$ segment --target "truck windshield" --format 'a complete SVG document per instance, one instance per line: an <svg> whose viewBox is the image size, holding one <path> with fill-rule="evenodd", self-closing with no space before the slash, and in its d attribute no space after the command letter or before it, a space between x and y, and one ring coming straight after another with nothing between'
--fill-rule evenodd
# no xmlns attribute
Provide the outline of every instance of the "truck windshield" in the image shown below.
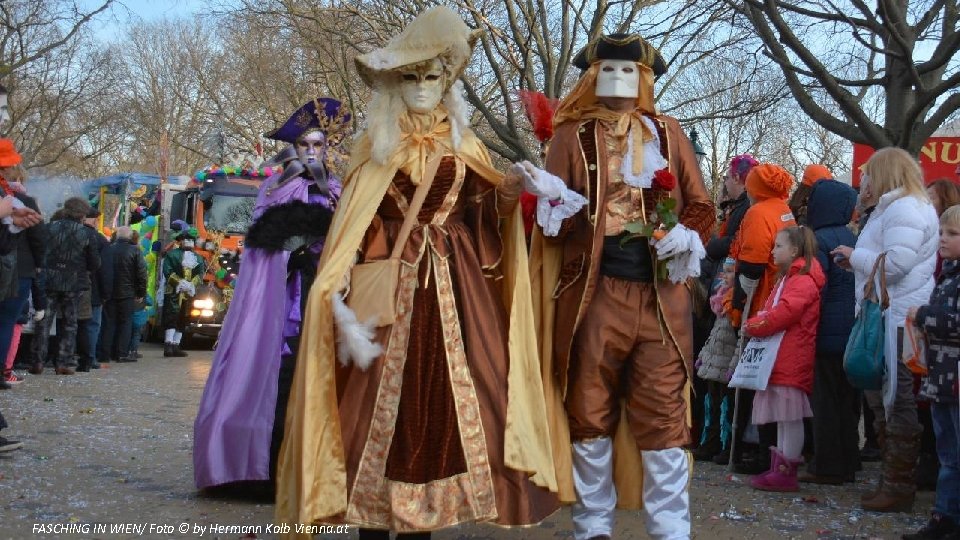
<svg viewBox="0 0 960 540"><path fill-rule="evenodd" d="M213 195L208 201L204 211L204 225L206 229L236 234L244 234L252 223L255 200L254 196Z"/></svg>

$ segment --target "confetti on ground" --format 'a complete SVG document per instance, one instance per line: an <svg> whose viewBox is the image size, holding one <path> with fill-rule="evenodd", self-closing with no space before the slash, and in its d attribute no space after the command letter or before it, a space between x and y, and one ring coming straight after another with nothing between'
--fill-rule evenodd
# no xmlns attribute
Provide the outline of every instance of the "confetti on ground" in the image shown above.
<svg viewBox="0 0 960 540"><path fill-rule="evenodd" d="M0 511L3 515L1 538L31 538L32 523L130 523L260 525L273 524L274 506L256 501L200 496L194 486L192 455L193 422L210 365L211 351L192 351L187 359L164 359L160 348L145 344L141 350L146 356L139 361L66 377L47 371L41 376L27 375L24 383L3 393L2 411L11 427L3 430L3 436L25 442L22 449L0 455ZM879 465L868 462L857 483L840 486L803 485L801 493L781 494L750 489L745 475L730 474L724 466L697 462L694 467L690 491L694 538L701 540L788 540L797 539L844 540L892 539L919 529L927 521L934 494L919 492L913 514L881 514L861 511L859 504L860 494L876 487ZM568 508L551 515L541 526L518 530L476 525L455 527L433 534L433 540L573 540L573 529ZM620 540L647 540L641 512L622 510L617 513L614 537ZM356 540L355 528L347 535L319 535L320 540ZM274 538L271 534L258 533L248 538Z"/></svg>

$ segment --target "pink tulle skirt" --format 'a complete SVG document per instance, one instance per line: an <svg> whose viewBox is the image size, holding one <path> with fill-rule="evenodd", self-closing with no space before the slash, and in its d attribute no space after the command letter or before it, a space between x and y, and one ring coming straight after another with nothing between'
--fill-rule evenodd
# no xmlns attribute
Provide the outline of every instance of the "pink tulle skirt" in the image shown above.
<svg viewBox="0 0 960 540"><path fill-rule="evenodd" d="M778 385L768 385L766 390L756 392L753 403L752 424L764 424L776 422L800 420L813 415L808 396L800 388Z"/></svg>

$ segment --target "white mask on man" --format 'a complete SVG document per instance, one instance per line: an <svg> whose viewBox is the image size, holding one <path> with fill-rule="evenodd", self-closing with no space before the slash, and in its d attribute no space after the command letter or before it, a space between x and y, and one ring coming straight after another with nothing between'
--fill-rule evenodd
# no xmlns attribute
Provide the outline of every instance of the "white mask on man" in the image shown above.
<svg viewBox="0 0 960 540"><path fill-rule="evenodd" d="M636 98L639 94L639 85L640 77L638 64L634 61L624 60L603 60L600 64L600 68L597 78L595 95L599 97L609 97Z"/></svg>
<svg viewBox="0 0 960 540"><path fill-rule="evenodd" d="M409 110L416 113L428 113L434 110L442 99L444 91L444 81L442 65L437 59L416 69L402 72L400 88L403 101Z"/></svg>

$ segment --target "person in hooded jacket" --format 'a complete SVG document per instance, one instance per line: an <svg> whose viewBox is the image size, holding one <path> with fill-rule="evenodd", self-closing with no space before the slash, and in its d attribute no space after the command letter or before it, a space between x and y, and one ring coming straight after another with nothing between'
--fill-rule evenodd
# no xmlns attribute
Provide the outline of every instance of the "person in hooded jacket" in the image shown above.
<svg viewBox="0 0 960 540"><path fill-rule="evenodd" d="M856 304L853 274L838 265L829 254L839 245L852 245L857 240L847 226L852 218L858 195L850 186L828 178L812 184L806 211L808 226L814 230L818 246L817 258L828 279L821 295L821 316L817 334L813 392L811 402L814 414L813 421L814 457L808 465L806 473L799 476L799 481L820 484L840 484L853 481L860 465L858 424L861 393L849 384L843 368L843 356L854 321Z"/></svg>

